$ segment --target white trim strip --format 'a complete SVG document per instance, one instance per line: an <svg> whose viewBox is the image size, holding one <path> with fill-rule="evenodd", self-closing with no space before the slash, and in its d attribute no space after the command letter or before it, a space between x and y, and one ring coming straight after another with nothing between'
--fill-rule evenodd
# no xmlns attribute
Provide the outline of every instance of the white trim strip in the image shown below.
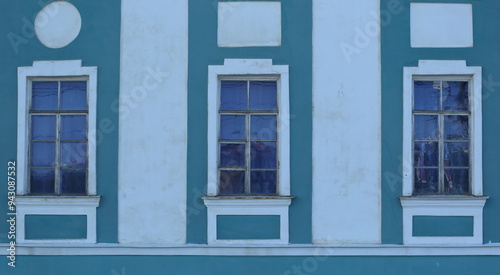
<svg viewBox="0 0 500 275"><path fill-rule="evenodd" d="M93 255L142 255L177 256L500 256L500 244L489 244L474 246L459 246L455 245L445 246L437 246L377 245L339 246L299 245L275 246L277 245L261 246L217 246L197 245L175 246L158 246L142 244L132 245L109 244L87 245L76 245L43 244L32 245L16 245L16 255L28 256L31 255L74 256ZM4 243L0 245L0 255L7 255L7 251L8 245Z"/></svg>

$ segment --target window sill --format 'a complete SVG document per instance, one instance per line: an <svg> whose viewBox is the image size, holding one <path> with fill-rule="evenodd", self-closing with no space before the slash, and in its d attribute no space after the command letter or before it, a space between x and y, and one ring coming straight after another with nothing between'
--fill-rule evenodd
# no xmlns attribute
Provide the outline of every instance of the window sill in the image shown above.
<svg viewBox="0 0 500 275"><path fill-rule="evenodd" d="M44 207L49 206L59 206L63 207L82 206L91 206L98 207L100 199L100 196L30 196L25 195L21 196L16 196L16 206L40 206Z"/></svg>
<svg viewBox="0 0 500 275"><path fill-rule="evenodd" d="M291 201L295 196L203 196L202 198L204 201L206 206L213 205L228 205L235 206L242 205L240 206L247 205L280 205L282 204L287 206L290 205Z"/></svg>
<svg viewBox="0 0 500 275"><path fill-rule="evenodd" d="M40 243L96 243L96 210L99 205L100 200L100 196L17 196L15 200L16 206L17 231L16 242L21 244ZM25 217L29 215L49 215L53 216L64 215L82 215L86 216L86 238L82 239L26 239Z"/></svg>
<svg viewBox="0 0 500 275"><path fill-rule="evenodd" d="M401 204L403 208L403 244L408 245L447 244L483 244L483 239L482 233L483 221L482 215L484 206L489 196L458 195L432 195L430 196L408 196L400 197ZM413 231L413 216L438 216L442 217L453 216L469 216L473 217L473 236L437 236L433 237L427 236L414 236Z"/></svg>

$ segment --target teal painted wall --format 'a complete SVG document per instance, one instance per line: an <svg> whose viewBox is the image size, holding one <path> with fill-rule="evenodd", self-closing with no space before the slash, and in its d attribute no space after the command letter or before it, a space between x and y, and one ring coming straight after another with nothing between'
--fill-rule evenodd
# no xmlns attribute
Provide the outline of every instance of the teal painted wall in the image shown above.
<svg viewBox="0 0 500 275"><path fill-rule="evenodd" d="M296 196L290 207L290 243L311 243L312 145L312 30L312 1L292 0L282 1L282 47L259 47L221 48L217 47L217 1L189 0L189 35L188 124L188 156L187 179L188 183L187 204L187 243L206 243L207 228L206 211L201 196L206 194L207 176L207 85L208 65L222 65L224 58L247 58L272 59L275 65L290 65L290 104L291 142L290 146L291 164L291 194Z"/></svg>
<svg viewBox="0 0 500 275"><path fill-rule="evenodd" d="M276 215L219 215L217 218L217 239L280 239L280 216Z"/></svg>
<svg viewBox="0 0 500 275"><path fill-rule="evenodd" d="M0 267L0 274L23 275L81 275L95 274L104 275L137 275L141 274L153 275L158 274L195 275L199 274L210 275L236 274L243 275L280 275L303 274L354 275L358 274L383 275L439 275L443 274L466 275L476 274L487 275L496 275L500 269L500 257L489 256L477 257L236 257L182 256L82 256L78 257L64 256L20 256L17 260L15 269L10 267L2 259Z"/></svg>
<svg viewBox="0 0 500 275"><path fill-rule="evenodd" d="M473 221L474 221L472 216L413 216L413 236L473 236Z"/></svg>
<svg viewBox="0 0 500 275"><path fill-rule="evenodd" d="M87 216L83 215L25 215L25 239L83 239L87 238Z"/></svg>
<svg viewBox="0 0 500 275"><path fill-rule="evenodd" d="M69 45L60 49L53 49L47 48L40 43L34 34L32 24L36 15L45 4L51 1L5 0L0 13L0 85L0 92L3 98L0 102L0 125L2 133L0 140L0 170L7 174L7 161L16 160L17 128L17 68L21 66L32 66L33 61L46 60L69 60L82 59L82 66L98 66L98 76L97 123L98 127L97 142L97 191L101 198L100 205L97 211L97 234L98 242L117 242L117 183L118 115L112 108L113 101L118 98L119 87L120 13L120 0L100 1L70 0L78 9L82 18L82 26L79 36ZM4 176L5 182L0 183L0 208L5 210L0 216L7 220L7 182ZM0 223L0 242L7 242L8 223ZM13 37L17 43L11 44L9 37Z"/></svg>
<svg viewBox="0 0 500 275"><path fill-rule="evenodd" d="M416 67L419 59L446 60L466 60L468 66L481 66L483 70L483 180L484 195L491 196L484 208L484 242L500 242L500 220L498 216L500 209L500 186L498 182L498 163L500 163L500 144L498 140L500 129L498 122L500 115L500 55L500 32L498 15L500 11L500 2L493 0L474 1L454 0L443 0L439 3L471 3L473 7L474 41L474 48L410 48L410 2L437 2L429 1L381 0L382 15L381 19L382 25L382 150L382 178L383 182L382 199L382 237L383 243L402 243L402 209L398 198L402 193L402 117L403 87L402 78L404 65ZM388 7L401 4L401 9L396 13L391 13Z"/></svg>

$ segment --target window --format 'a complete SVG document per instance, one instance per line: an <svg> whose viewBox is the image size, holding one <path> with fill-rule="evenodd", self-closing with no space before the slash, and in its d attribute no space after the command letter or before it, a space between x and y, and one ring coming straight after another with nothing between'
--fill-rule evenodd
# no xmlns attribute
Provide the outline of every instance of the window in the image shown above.
<svg viewBox="0 0 500 275"><path fill-rule="evenodd" d="M434 194L470 194L470 143L469 124L470 116L469 83L468 79L446 78L440 78L435 80L429 80L421 79L413 81L413 160L414 174L413 195Z"/></svg>
<svg viewBox="0 0 500 275"><path fill-rule="evenodd" d="M29 114L30 121L29 168L29 194L35 195L46 194L58 195L63 194L76 194L81 195L87 193L87 173L88 169L87 138L88 101L87 96L87 80L71 80L59 81L38 79L31 81L31 104Z"/></svg>
<svg viewBox="0 0 500 275"><path fill-rule="evenodd" d="M66 60L62 61L35 61L31 67L18 67L18 121L17 144L17 190L16 203L18 230L16 237L16 243L96 243L96 210L99 205L100 197L96 195L96 141L97 87L97 67L83 67L80 60ZM86 238L80 239L25 239L25 219L26 215L45 215L54 216L67 215L86 216Z"/></svg>
<svg viewBox="0 0 500 275"><path fill-rule="evenodd" d="M482 85L481 78L481 67L466 66L466 61L420 60L417 67L405 67L403 82L403 195L400 199L403 210L403 244L479 244L483 242L482 230L483 222L482 218L483 208L488 197L483 195L482 184L482 145L481 96ZM473 236L451 236L440 234L426 236L414 235L413 226L414 217L444 217L473 217Z"/></svg>
<svg viewBox="0 0 500 275"><path fill-rule="evenodd" d="M271 195L277 194L278 174L277 147L278 143L277 122L278 109L277 98L277 81L261 80L248 80L244 81L234 80L220 80L220 99L219 116L220 120L219 135L219 195L256 195L260 194Z"/></svg>
<svg viewBox="0 0 500 275"><path fill-rule="evenodd" d="M207 195L202 198L207 208L207 240L209 244L287 244L289 239L288 224L289 217L288 209L292 199L290 195L290 140L288 65L273 65L271 59L225 59L223 65L211 65L208 69L207 148ZM217 216L280 216L279 239L219 239Z"/></svg>

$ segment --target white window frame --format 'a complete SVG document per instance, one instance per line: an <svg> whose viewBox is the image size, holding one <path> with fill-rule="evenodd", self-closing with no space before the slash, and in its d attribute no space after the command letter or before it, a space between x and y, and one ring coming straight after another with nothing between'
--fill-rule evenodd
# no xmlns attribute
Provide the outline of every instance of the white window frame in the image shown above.
<svg viewBox="0 0 500 275"><path fill-rule="evenodd" d="M467 75L463 76L428 76L422 77L414 75L412 80L413 84L412 89L412 98L413 100L414 86L414 81L430 81L449 82L456 81L468 83L468 98L469 102L472 102L473 92L471 77ZM472 137L475 135L471 132L468 139L469 147L469 163L468 167L469 171L469 184L468 188L469 192L459 195L468 195L472 194L472 184L473 172L474 170L472 164L474 153L474 146L472 146ZM443 110L436 110L428 111L414 110L412 109L412 121L415 115L421 115L437 116L440 121L444 116L451 115ZM472 121L473 113L471 104L469 104L469 109L464 111L454 111L453 115L462 116L467 116L471 131L474 129L475 121ZM440 174L445 168L442 159L444 152L439 151L438 164L438 170ZM444 127L443 123L439 123L438 125L439 131L441 136L437 139L440 144L443 142L444 138L443 128L439 127ZM411 144L411 150L410 156L414 156L414 135L413 137L414 129L412 125ZM444 189L444 179L438 176L438 190ZM419 194L419 196L424 195L458 195L456 194L446 194L448 193L438 191L437 193ZM410 172L412 173L412 194L414 190L413 175L415 168L412 157L412 168ZM441 86L440 90L444 89ZM440 101L442 96L440 94Z"/></svg>
<svg viewBox="0 0 500 275"><path fill-rule="evenodd" d="M290 189L290 133L289 110L289 72L288 65L273 65L271 59L224 59L224 65L210 65L208 71L208 100L207 161L207 196L203 197L208 210L207 232L209 244L219 243L234 244L287 244L289 239L288 230L288 208L291 202ZM278 120L278 146L277 159L279 163L278 172L277 195L261 196L250 195L232 196L218 196L218 186L219 182L218 173L218 144L220 92L220 80L239 77L243 80L248 80L272 75L277 82ZM246 240L219 240L216 235L217 229L217 215L280 215L280 239Z"/></svg>
<svg viewBox="0 0 500 275"><path fill-rule="evenodd" d="M403 195L400 199L403 207L403 244L482 244L482 213L484 205L488 197L483 195L482 180L482 101L481 97L482 91L482 71L481 67L466 66L465 60L420 60L417 67L404 67L403 86ZM464 76L469 82L470 113L469 117L470 141L470 194L464 195L443 194L413 195L413 180L414 176L413 159L413 125L412 121L413 113L412 105L414 80L434 78L439 78L464 80ZM474 231L473 236L467 237L413 237L413 216L474 216Z"/></svg>
<svg viewBox="0 0 500 275"><path fill-rule="evenodd" d="M85 75L84 77L54 77L30 77L28 83L28 104L27 108L29 109L31 104L33 88L33 82L42 82L49 81L58 82L58 89L60 89L61 82L76 81L86 82L86 87L88 87L88 79ZM55 182L55 186L56 186L54 194L60 196L66 194L58 192L58 186L60 190L60 177L58 176L61 170L60 166L61 164L60 155L58 158L58 153L56 153L56 163L59 162L56 167L59 166L59 169L55 168L55 176L56 174ZM37 113L28 114L28 130L31 130L32 126L32 121L30 116L48 114L54 116L61 115L60 110L46 110L41 111L43 112ZM83 113L67 113L64 115L84 115L87 122L89 118L89 111L87 108L87 112ZM30 194L32 191L26 191L31 189L31 183L27 183L24 187L24 194ZM59 139L55 139L56 152L60 152L58 148L61 144L60 137ZM28 150L31 150L33 144L30 138L30 134L28 131ZM28 165L26 173L26 182L29 182L29 173L30 165ZM56 129L59 129L61 122L60 120L56 119ZM85 187L86 191L88 189L88 180ZM88 151L84 158L88 159ZM30 163L29 156L27 156L28 164ZM87 130L86 136L88 136L88 128L86 124ZM89 170L88 163L87 161L87 170ZM86 102L88 105L88 97ZM87 147L89 142L87 141ZM88 193L87 191L85 195Z"/></svg>
<svg viewBox="0 0 500 275"><path fill-rule="evenodd" d="M269 81L276 82L277 99L280 97L280 80L279 76L265 75L263 76L219 76L219 85L223 81L239 81L246 82L249 86L248 82L257 81ZM231 115L236 114L247 117L253 115L272 115L276 116L276 129L280 129L281 122L279 118L280 110L280 101L277 100L277 108L271 112L267 110L261 113L253 112L250 110L246 110L247 112L240 110L233 112L233 110L223 110L221 113L220 104L218 108L219 115L217 119L219 132L220 130L220 116L231 113ZM279 142L281 135L281 131L277 130L276 140L277 144L276 157L277 164L276 165L276 194L263 194L245 193L240 196L253 196L257 195L264 196L271 196L279 194L279 183L280 177L279 173L280 169L280 146ZM245 144L246 151L245 158L246 173L245 180L245 189L250 183L250 177L251 169L249 164L250 152L250 146L251 140L249 131L250 123L246 123L246 134L245 138L247 141ZM219 104L221 94L220 85L218 89L219 95L218 93ZM220 178L220 171L225 169L218 168L218 173L217 178ZM218 146L225 142L218 141ZM217 158L218 156L217 162L220 161L218 152ZM219 190L219 186L217 186L217 190Z"/></svg>
<svg viewBox="0 0 500 275"><path fill-rule="evenodd" d="M97 101L97 67L82 67L81 60L66 60L62 61L35 61L31 67L18 67L18 118L17 141L17 192L16 201L18 226L19 230L16 242L21 243L96 243L96 209L99 205L100 197L96 195L96 123ZM88 165L87 194L82 196L67 196L63 195L45 196L28 196L29 174L29 162L28 149L30 141L29 136L29 109L31 98L31 80L47 78L61 80L83 78L87 79L88 103ZM87 235L86 239L42 240L25 240L25 216L37 214L56 215L87 215Z"/></svg>

